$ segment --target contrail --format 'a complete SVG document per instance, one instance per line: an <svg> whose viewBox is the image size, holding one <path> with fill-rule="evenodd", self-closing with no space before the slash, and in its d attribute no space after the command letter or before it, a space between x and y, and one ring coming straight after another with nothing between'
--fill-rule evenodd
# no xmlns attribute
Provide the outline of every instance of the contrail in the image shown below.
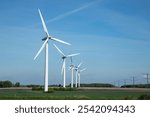
<svg viewBox="0 0 150 117"><path fill-rule="evenodd" d="M93 2L91 2L85 5L73 10L60 15L58 15L58 16L47 21L47 23L53 22L54 21L59 20L70 15L80 11L89 7L101 1L102 0L97 0Z"/></svg>

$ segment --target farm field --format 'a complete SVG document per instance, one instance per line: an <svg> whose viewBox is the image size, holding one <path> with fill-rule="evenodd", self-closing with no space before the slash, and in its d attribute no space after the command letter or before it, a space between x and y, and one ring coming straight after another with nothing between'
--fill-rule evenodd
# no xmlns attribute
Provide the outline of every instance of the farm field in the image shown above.
<svg viewBox="0 0 150 117"><path fill-rule="evenodd" d="M126 99L131 100L135 100L139 99L139 97L143 95L148 95L150 98L150 89L143 89L135 88L137 89L121 88L81 88L74 91L54 91L47 93L42 92L44 91L33 91L30 89L0 89L0 99L3 100L11 99L14 100L19 100L23 99L28 100L124 100Z"/></svg>

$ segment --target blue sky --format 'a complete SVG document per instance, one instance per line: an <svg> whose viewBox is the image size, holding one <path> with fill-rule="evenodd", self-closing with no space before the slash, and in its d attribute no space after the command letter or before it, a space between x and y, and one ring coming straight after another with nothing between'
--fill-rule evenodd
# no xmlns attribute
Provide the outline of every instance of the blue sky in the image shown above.
<svg viewBox="0 0 150 117"><path fill-rule="evenodd" d="M68 54L81 52L81 54L73 59L74 64L77 65L81 62L83 62L82 68L86 67L88 69L81 74L81 82L87 83L100 82L108 82L128 80L132 79L132 76L136 76L138 80L144 79L141 73L150 73L150 13L149 15L150 7L149 8L150 0L31 0L0 0L1 4L0 5L0 80L10 80L14 82L18 81L22 84L43 84L44 78L43 69L44 71L44 50L35 62L33 59L38 50L41 46L43 42L41 40L45 35L38 12L38 8L40 8L48 28L50 35L52 36L68 42L72 44L72 46L68 46L56 43L64 53ZM61 57L57 50L52 46L53 42L49 42L49 84L62 84L62 78L60 74L62 62ZM67 84L70 83L70 72L67 70ZM68 59L67 66L71 63ZM141 81L145 83L145 80Z"/></svg>

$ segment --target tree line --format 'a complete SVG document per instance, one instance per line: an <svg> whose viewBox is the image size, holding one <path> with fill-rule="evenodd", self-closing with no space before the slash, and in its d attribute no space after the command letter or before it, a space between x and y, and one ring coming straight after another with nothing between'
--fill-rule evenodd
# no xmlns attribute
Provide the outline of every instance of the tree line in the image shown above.
<svg viewBox="0 0 150 117"><path fill-rule="evenodd" d="M18 82L17 81L14 85L11 81L7 80L5 81L0 81L0 88L15 87L20 87L20 83Z"/></svg>

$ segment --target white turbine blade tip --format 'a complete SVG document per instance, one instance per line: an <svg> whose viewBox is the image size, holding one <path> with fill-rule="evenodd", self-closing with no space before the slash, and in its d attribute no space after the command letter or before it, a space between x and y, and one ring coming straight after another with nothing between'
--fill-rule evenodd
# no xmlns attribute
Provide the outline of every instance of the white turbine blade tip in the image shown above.
<svg viewBox="0 0 150 117"><path fill-rule="evenodd" d="M44 20L41 12L40 9L38 9L39 13L42 23L44 30L47 36L49 36L49 34Z"/></svg>
<svg viewBox="0 0 150 117"><path fill-rule="evenodd" d="M53 40L67 45L71 45L71 44L61 40L56 38L50 38Z"/></svg>
<svg viewBox="0 0 150 117"><path fill-rule="evenodd" d="M81 53L77 53L69 55L66 57L71 57L79 55Z"/></svg>
<svg viewBox="0 0 150 117"><path fill-rule="evenodd" d="M33 60L34 60L38 57L35 56Z"/></svg>
<svg viewBox="0 0 150 117"><path fill-rule="evenodd" d="M85 69L80 70L81 72L86 70L86 68L83 68Z"/></svg>
<svg viewBox="0 0 150 117"><path fill-rule="evenodd" d="M53 44L55 47L60 53L61 54L64 56L66 55L54 44Z"/></svg>
<svg viewBox="0 0 150 117"><path fill-rule="evenodd" d="M82 65L82 61L81 63L76 67L80 67Z"/></svg>
<svg viewBox="0 0 150 117"><path fill-rule="evenodd" d="M40 11L40 9L38 8L39 13Z"/></svg>

